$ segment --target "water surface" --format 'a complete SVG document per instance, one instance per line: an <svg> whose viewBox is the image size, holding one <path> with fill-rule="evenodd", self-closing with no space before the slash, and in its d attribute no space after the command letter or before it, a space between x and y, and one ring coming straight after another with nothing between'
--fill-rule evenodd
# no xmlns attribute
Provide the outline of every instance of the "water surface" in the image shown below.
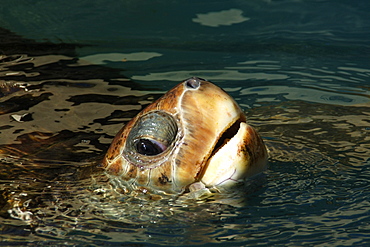
<svg viewBox="0 0 370 247"><path fill-rule="evenodd" d="M0 113L0 147L1 151L0 186L0 239L7 245L24 244L45 245L156 245L311 246L367 246L370 241L370 206L367 199L370 195L370 85L369 47L370 33L369 3L365 1L230 1L226 2L158 1L151 3L132 1L18 1L4 1L0 9L0 82L1 86ZM245 110L250 123L260 131L270 151L269 167L264 179L250 185L243 197L215 198L200 203L192 201L181 202L168 198L152 202L145 197L120 195L111 190L105 176L99 176L96 166L117 131L143 108L179 82L191 76L203 77L224 88Z"/></svg>

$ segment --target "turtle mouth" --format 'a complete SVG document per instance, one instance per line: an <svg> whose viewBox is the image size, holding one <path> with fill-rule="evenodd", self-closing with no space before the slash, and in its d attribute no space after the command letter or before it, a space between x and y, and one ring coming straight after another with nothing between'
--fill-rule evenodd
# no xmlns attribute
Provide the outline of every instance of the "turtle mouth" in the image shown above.
<svg viewBox="0 0 370 247"><path fill-rule="evenodd" d="M232 121L231 125L226 128L225 129L221 134L209 156L205 161L204 165L200 172L199 172L197 176L198 180L202 179L208 168L209 160L213 157L214 157L217 152L234 137L236 136L240 128L240 124L242 123L246 123L246 118L244 115L240 117L233 122Z"/></svg>
<svg viewBox="0 0 370 247"><path fill-rule="evenodd" d="M218 140L212 152L211 153L210 157L214 156L215 153L231 139L236 135L240 127L240 123L244 122L245 124L246 120L245 117L240 117L242 118L237 119L232 125L225 129Z"/></svg>
<svg viewBox="0 0 370 247"><path fill-rule="evenodd" d="M245 116L242 116L223 131L214 148L205 162L197 180L209 188L215 188L218 190L227 190L237 185L244 183L247 178L250 178L264 171L267 167L268 152L261 137L254 128L246 123Z"/></svg>

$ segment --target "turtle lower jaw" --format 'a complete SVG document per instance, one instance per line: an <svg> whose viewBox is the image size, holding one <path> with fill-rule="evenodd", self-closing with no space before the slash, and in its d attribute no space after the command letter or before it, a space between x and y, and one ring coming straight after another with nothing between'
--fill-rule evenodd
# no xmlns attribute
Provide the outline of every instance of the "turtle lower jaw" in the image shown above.
<svg viewBox="0 0 370 247"><path fill-rule="evenodd" d="M241 119L237 121L223 133L210 157L207 162L200 180L206 187L216 187L222 190L232 187L246 179L264 171L267 166L268 153L262 139L254 128Z"/></svg>

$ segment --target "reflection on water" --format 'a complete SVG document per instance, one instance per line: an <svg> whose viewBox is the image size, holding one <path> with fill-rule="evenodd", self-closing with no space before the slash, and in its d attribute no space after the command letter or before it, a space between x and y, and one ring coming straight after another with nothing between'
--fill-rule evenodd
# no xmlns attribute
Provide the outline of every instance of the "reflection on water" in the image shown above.
<svg viewBox="0 0 370 247"><path fill-rule="evenodd" d="M234 24L240 23L246 21L247 21L251 18L247 18L242 15L243 11L239 9L231 9L229 10L225 10L218 12L212 12L205 14L197 14L197 17L192 19L192 21L196 23L200 23L202 25L212 27L216 27L224 25L227 26Z"/></svg>
<svg viewBox="0 0 370 247"><path fill-rule="evenodd" d="M146 105L162 94L131 89L128 78L99 78L100 74L96 72L96 79L52 78L42 78L40 67L53 66L62 60L59 70L72 68L76 69L91 66L65 56L47 56L30 57L3 63L4 72L1 123L1 148L2 152L0 214L2 218L1 229L3 240L21 243L25 241L44 241L83 244L146 242L171 245L180 243L186 245L224 242L258 244L262 237L266 244L284 244L287 239L291 239L291 245L318 244L333 241L330 236L335 232L349 244L355 244L351 234L359 234L366 239L369 206L366 202L368 183L367 169L370 155L369 138L370 109L368 105L368 91L363 87L344 89L338 86L323 83L308 89L305 77L325 78L330 71L318 69L313 73L300 73L301 79L295 87L271 85L248 87L243 86L226 88L248 111L249 120L265 138L270 151L270 167L266 174L268 179L260 183L238 202L238 198L216 198L201 202L192 201L180 202L173 198L150 200L146 197L123 195L110 187L106 177L100 175L97 164L117 130ZM268 78L272 81L279 79L291 79L291 72L280 70L277 63L257 61L248 64L248 71L263 71L258 78ZM346 68L347 78L354 81L358 78L366 79L366 70L351 70ZM30 113L33 119L25 120L15 119L10 116ZM24 67L16 67L25 63L33 65L32 71L27 70L15 79ZM223 80L222 71L215 72L214 79ZM281 77L272 76L272 71Z"/></svg>
<svg viewBox="0 0 370 247"><path fill-rule="evenodd" d="M144 9L141 2L117 1L104 10L97 2L94 14L85 16L80 11L84 1L75 1L76 11L61 11L52 4L32 5L25 1L13 7L3 16L18 20L13 29L29 36L42 36L40 26L44 25L49 38L57 29L62 40L81 40L75 45L32 41L1 29L0 58L0 239L12 245L31 243L35 245L157 245L204 245L216 243L239 246L252 245L312 246L366 246L370 241L369 210L370 182L370 97L368 57L368 23L368 10L338 2L322 1L314 6L306 1L252 1L224 6L215 3L205 6L200 3L189 13L180 10L181 2L162 9L161 1ZM243 195L213 196L201 201L172 197L159 197L147 194L126 195L110 184L97 164L117 131L143 108L177 83L191 76L204 77L223 87L246 111L250 123L260 131L270 151L269 168L264 177L251 182ZM90 27L88 20L100 20L95 32L75 31L80 26ZM59 12L46 23L40 15L54 13ZM131 11L115 12L123 5ZM1 25L11 25L0 16ZM114 25L112 20L120 20L120 24ZM26 7L28 14L20 15ZM44 14L37 9L48 9Z"/></svg>

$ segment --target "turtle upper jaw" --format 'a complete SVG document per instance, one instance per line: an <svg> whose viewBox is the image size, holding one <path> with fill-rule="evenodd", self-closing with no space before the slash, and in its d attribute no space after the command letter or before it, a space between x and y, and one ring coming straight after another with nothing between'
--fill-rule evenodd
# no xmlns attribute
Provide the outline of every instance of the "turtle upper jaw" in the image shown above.
<svg viewBox="0 0 370 247"><path fill-rule="evenodd" d="M208 187L216 187L221 190L230 188L246 179L264 171L267 166L268 153L266 148L262 139L254 128L246 123L244 118L242 118L233 123L221 136L216 146L205 165L199 180Z"/></svg>

